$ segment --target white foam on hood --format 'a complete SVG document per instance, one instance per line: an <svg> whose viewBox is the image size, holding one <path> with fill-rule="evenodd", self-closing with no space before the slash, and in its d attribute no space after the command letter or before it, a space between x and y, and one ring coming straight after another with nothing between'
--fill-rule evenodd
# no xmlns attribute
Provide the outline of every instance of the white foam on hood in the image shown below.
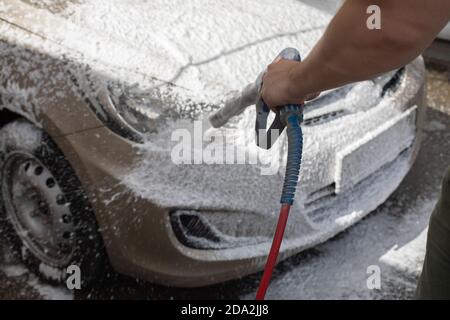
<svg viewBox="0 0 450 320"><path fill-rule="evenodd" d="M136 61L129 61L133 64L139 63L140 69L158 77L197 91L219 95L229 90L238 89L253 79L284 47L296 45L305 55L318 39L329 19L324 13L293 0L272 1L268 0L249 0L244 2L237 0L222 1L214 0L174 0L134 1L110 0L104 1L92 0L73 5L77 11L68 18L74 22L120 43L130 49L146 53Z"/></svg>
<svg viewBox="0 0 450 320"><path fill-rule="evenodd" d="M180 106L190 100L194 106L201 103L220 104L227 93L241 88L254 80L282 49L289 46L296 46L304 57L320 37L330 18L327 14L295 0L283 0L278 2L249 0L244 3L237 0L226 1L210 0L183 1L179 0L163 1L78 0L47 2L28 0L2 0L0 8L0 17L11 24L0 22L0 33L10 46L2 45L2 51L6 57L16 56L16 63L23 65L22 76L35 75L33 79L47 79L45 83L33 82L33 86L22 88L19 80L12 77L10 68L5 67L0 70L0 79L7 79L8 90L20 98L13 107L34 121L48 104L45 98L55 100L63 98L68 90L55 90L68 75L63 72L56 74L52 67L52 59L70 61L68 68L75 64L75 74L81 78L88 72L82 65L90 65L90 71L107 80L115 80L130 84L138 83L149 95ZM39 57L23 51L25 47L44 54ZM19 110L25 100L28 110ZM44 85L49 81L56 82L50 85ZM177 85L171 87L167 82Z"/></svg>
<svg viewBox="0 0 450 320"><path fill-rule="evenodd" d="M123 67L165 80L197 92L201 92L203 96L215 96L222 95L228 91L238 89L255 79L256 75L286 46L297 46L305 56L319 38L330 18L327 14L294 0L283 0L275 2L266 0L237 1L199 0L185 1L179 0L163 1L83 0L69 2L58 11L53 10L38 9L32 14L29 6L22 8L24 20L16 17L21 15L11 9L11 19L33 31L83 54L86 58L99 61L117 67ZM21 1L16 1L17 8Z"/></svg>

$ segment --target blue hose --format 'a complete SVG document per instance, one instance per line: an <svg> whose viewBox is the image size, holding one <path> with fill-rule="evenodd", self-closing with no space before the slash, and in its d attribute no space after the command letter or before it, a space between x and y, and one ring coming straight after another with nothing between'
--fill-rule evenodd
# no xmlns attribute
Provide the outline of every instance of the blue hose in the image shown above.
<svg viewBox="0 0 450 320"><path fill-rule="evenodd" d="M257 145L266 149L271 148L275 141L272 139L271 130L275 129L281 131L287 128L288 146L288 151L284 183L280 201L282 205L280 211L279 217L271 248L268 256L263 275L256 296L256 300L263 300L271 278L281 245L291 206L293 204L301 166L303 143L303 136L300 124L303 120L303 104L299 105L288 105L281 107L277 113L273 122L268 131L266 132L268 114L270 110L261 97L256 104L257 117L255 126L256 134L256 141ZM279 57L289 60L297 61L301 60L300 53L295 48L286 48L280 53ZM260 130L263 134L260 137ZM261 141L266 142L261 145Z"/></svg>
<svg viewBox="0 0 450 320"><path fill-rule="evenodd" d="M302 158L303 138L302 130L300 125L303 120L303 105L288 105L281 108L280 113L282 120L285 124L287 129L288 145L288 151L286 169L284 183L280 202L283 204L287 204L291 205L293 204L298 181Z"/></svg>

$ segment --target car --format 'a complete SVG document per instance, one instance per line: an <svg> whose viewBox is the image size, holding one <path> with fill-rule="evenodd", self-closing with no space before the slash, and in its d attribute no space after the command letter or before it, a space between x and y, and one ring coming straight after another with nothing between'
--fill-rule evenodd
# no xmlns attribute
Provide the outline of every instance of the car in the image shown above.
<svg viewBox="0 0 450 320"><path fill-rule="evenodd" d="M263 270L276 223L286 158L286 138L283 134L271 150L262 150L256 147L254 130L255 108L249 108L220 129L209 128L202 134L202 121L223 103L228 94L252 82L284 47L295 46L304 57L320 37L330 19L330 15L298 1L204 1L58 0L54 1L1 0L0 7L0 143L2 244L11 248L29 268L46 279L62 283L67 277L67 267L75 265L80 268L83 283L87 285L111 267L119 273L167 286L199 287L245 276ZM331 238L360 220L383 203L396 189L410 169L419 150L425 109L425 71L422 57L405 66L373 79L328 91L306 105L303 124L304 140L303 162L297 191L280 256L284 259ZM229 164L198 157L198 149L205 154L221 134L237 156L259 154L258 161ZM192 160L180 163L173 160L181 143ZM190 148L190 140L200 140L200 146ZM279 169L269 174L262 174L269 167Z"/></svg>

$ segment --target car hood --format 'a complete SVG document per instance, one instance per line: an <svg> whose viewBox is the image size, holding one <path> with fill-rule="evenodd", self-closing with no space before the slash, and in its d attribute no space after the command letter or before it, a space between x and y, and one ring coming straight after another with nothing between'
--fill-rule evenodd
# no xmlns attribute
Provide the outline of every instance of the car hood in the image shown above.
<svg viewBox="0 0 450 320"><path fill-rule="evenodd" d="M228 91L238 89L252 81L283 48L290 46L298 47L304 56L322 33L330 18L327 14L294 0L266 1L257 0L239 1L195 0L191 1L173 0L132 1L128 0L73 0L45 2L25 0L4 0L0 12L1 18L64 46L68 50L63 54L72 55L79 52L94 65L94 61L112 66L114 76L118 68L136 71L199 93L204 97L222 95Z"/></svg>
<svg viewBox="0 0 450 320"><path fill-rule="evenodd" d="M59 0L53 1L1 0L0 18L41 37L20 37L12 30L12 40L61 59L70 59L69 67L78 84L83 83L87 72L98 83L117 81L134 88L135 95L150 98L155 112L172 117L185 117L196 118L211 110L204 107L216 108L221 105L230 92L241 89L249 83L255 81L257 76L284 47L297 47L304 57L320 37L331 17L328 13L296 0L266 1L249 0L245 2L234 0L223 2L215 0L169 1L158 0L148 1L112 0ZM309 108L307 118L317 119L325 115L344 109L352 109L342 98L347 96L348 90L343 91L317 102L314 108ZM368 102L373 98L379 100L379 86L368 81L359 86L353 94L358 99L349 99L361 111L359 100L363 99L368 108L377 102ZM91 86L87 84L82 90L89 94ZM97 93L92 91L93 99ZM3 37L9 36L4 32Z"/></svg>

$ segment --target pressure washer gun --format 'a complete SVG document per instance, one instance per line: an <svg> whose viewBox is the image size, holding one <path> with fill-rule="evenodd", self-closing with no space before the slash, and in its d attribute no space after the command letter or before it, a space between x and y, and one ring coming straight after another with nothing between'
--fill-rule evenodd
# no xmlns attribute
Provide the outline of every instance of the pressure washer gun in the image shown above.
<svg viewBox="0 0 450 320"><path fill-rule="evenodd" d="M293 203L301 165L303 142L303 137L300 124L303 120L303 111L304 105L286 105L280 108L277 112L274 120L267 131L267 122L270 110L263 100L260 95L262 84L263 73L258 76L258 78L256 82L247 86L240 94L233 97L225 102L225 106L209 117L209 120L213 127L217 128L222 126L232 117L241 113L250 105L256 103L256 142L259 147L267 149L271 148L284 129L287 128L288 144L288 152L285 177L281 198L281 208L278 222L271 248L257 294L256 299L263 300L269 284L278 255L287 222L290 209ZM290 48L285 48L276 59L280 58L288 60L301 61L300 53L296 49Z"/></svg>

